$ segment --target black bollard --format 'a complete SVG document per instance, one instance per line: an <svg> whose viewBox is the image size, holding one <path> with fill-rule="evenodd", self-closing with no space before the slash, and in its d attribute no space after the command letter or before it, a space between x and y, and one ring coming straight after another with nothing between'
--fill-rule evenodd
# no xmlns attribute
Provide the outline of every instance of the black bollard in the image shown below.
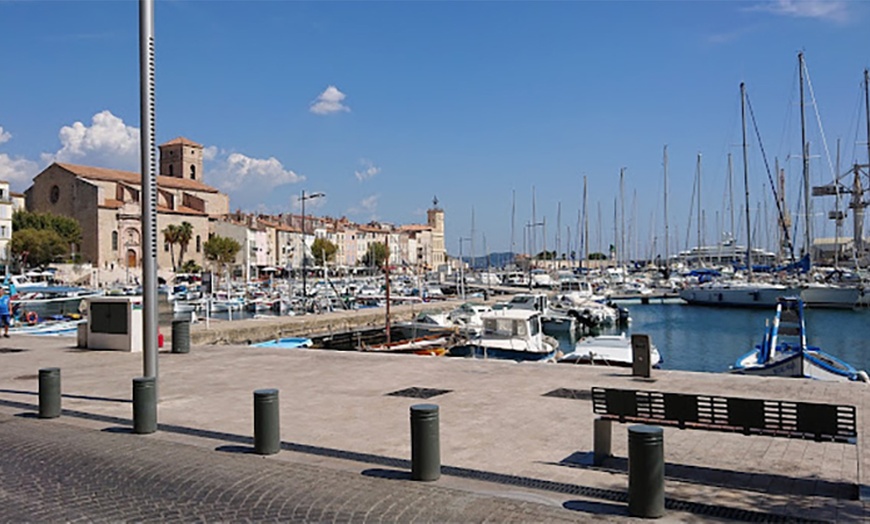
<svg viewBox="0 0 870 524"><path fill-rule="evenodd" d="M646 425L635 425L628 428L629 473L628 508L630 516L653 518L664 516L664 465L663 432L662 427Z"/></svg>
<svg viewBox="0 0 870 524"><path fill-rule="evenodd" d="M44 368L39 370L39 418L58 418L61 414L61 383L60 368Z"/></svg>
<svg viewBox="0 0 870 524"><path fill-rule="evenodd" d="M150 434L157 430L156 377L138 377L133 379L133 413L134 433L139 434Z"/></svg>
<svg viewBox="0 0 870 524"><path fill-rule="evenodd" d="M277 454L280 449L279 391L275 389L254 390L254 442L255 452L262 455Z"/></svg>
<svg viewBox="0 0 870 524"><path fill-rule="evenodd" d="M439 431L439 406L432 404L419 404L411 406L410 411L411 430L412 480L425 481L434 481L439 479L441 473Z"/></svg>
<svg viewBox="0 0 870 524"><path fill-rule="evenodd" d="M190 349L190 324L189 320L172 320L172 353L189 353Z"/></svg>

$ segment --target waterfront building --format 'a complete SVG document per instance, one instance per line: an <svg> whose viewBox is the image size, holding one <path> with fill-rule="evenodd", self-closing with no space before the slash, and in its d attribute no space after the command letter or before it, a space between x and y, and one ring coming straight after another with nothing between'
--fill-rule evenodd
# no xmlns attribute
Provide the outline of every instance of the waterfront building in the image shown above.
<svg viewBox="0 0 870 524"><path fill-rule="evenodd" d="M133 172L55 162L34 177L32 185L25 191L26 208L35 213L49 212L74 218L82 225L82 240L77 249L83 260L103 269L139 268L143 247L141 224L141 175ZM184 256L185 260L192 260L201 266L205 263L202 245L210 234L209 219L228 214L229 197L202 182L203 146L180 136L160 146L160 174L157 178L157 215L158 245L157 262L160 269L166 271L171 269L170 245L164 241L162 231L171 224L178 225L186 221L193 226L193 236Z"/></svg>
<svg viewBox="0 0 870 524"><path fill-rule="evenodd" d="M16 196L10 192L10 187L8 181L0 181L0 260L5 267L10 263L10 245L12 234L12 216L15 211L23 208L23 202L20 195Z"/></svg>

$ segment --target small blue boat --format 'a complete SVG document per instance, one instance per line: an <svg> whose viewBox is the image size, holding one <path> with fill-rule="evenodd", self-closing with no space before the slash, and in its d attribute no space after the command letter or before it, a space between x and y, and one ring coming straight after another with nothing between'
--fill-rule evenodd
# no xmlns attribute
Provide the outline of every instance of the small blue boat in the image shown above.
<svg viewBox="0 0 870 524"><path fill-rule="evenodd" d="M806 339L803 301L796 297L779 297L777 301L776 314L772 323L766 327L762 343L738 359L732 367L733 373L840 381L869 381L866 372L857 370L849 364L823 351L817 347L807 345Z"/></svg>
<svg viewBox="0 0 870 524"><path fill-rule="evenodd" d="M307 348L312 347L312 340L309 338L280 338L258 343L251 344L251 347L256 347L279 348L284 349Z"/></svg>

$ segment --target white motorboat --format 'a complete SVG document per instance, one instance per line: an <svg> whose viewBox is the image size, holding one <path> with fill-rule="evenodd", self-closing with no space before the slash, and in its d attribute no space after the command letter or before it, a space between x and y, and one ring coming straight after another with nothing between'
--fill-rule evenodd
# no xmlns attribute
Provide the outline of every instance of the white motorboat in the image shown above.
<svg viewBox="0 0 870 524"><path fill-rule="evenodd" d="M739 281L715 281L687 287L680 292L680 298L692 305L703 305L727 307L771 307L775 306L779 297L795 294L797 291L793 288L778 284L758 283Z"/></svg>
<svg viewBox="0 0 870 524"><path fill-rule="evenodd" d="M574 351L558 359L558 363L588 364L631 367L633 362L633 356L630 338L624 334L618 335L606 335L584 338L576 343ZM652 345L650 349L650 362L653 367L659 367L662 362L661 356L656 346Z"/></svg>
<svg viewBox="0 0 870 524"><path fill-rule="evenodd" d="M450 348L450 356L471 356L479 358L490 358L520 361L544 361L551 360L556 356L557 342L543 335L541 324L541 315L537 311L520 309L499 309L482 315L484 331L465 343Z"/></svg>

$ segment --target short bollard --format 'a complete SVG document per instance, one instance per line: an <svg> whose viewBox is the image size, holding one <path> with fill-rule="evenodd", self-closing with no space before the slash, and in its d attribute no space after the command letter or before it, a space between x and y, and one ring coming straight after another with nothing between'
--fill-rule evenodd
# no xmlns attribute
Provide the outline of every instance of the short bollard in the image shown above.
<svg viewBox="0 0 870 524"><path fill-rule="evenodd" d="M172 340L171 353L189 353L190 349L190 320L173 320L171 333L172 335Z"/></svg>
<svg viewBox="0 0 870 524"><path fill-rule="evenodd" d="M61 377L59 368L44 368L39 370L39 418L56 418L60 416L61 412Z"/></svg>
<svg viewBox="0 0 870 524"><path fill-rule="evenodd" d="M412 480L425 481L434 481L439 479L441 473L439 431L439 406L432 404L419 404L411 406L410 411L411 430Z"/></svg>
<svg viewBox="0 0 870 524"><path fill-rule="evenodd" d="M661 427L646 425L635 425L628 428L628 460L629 472L628 509L631 516L651 518L657 518L664 515L664 466L663 431Z"/></svg>
<svg viewBox="0 0 870 524"><path fill-rule="evenodd" d="M599 417L594 420L593 466L599 466L603 465L604 460L612 456L612 448L611 444L612 432L612 420L604 419Z"/></svg>
<svg viewBox="0 0 870 524"><path fill-rule="evenodd" d="M134 433L139 434L147 434L154 433L157 429L156 377L138 377L133 379L133 413Z"/></svg>
<svg viewBox="0 0 870 524"><path fill-rule="evenodd" d="M254 390L254 445L256 453L266 455L278 453L280 446L279 391L275 389Z"/></svg>

